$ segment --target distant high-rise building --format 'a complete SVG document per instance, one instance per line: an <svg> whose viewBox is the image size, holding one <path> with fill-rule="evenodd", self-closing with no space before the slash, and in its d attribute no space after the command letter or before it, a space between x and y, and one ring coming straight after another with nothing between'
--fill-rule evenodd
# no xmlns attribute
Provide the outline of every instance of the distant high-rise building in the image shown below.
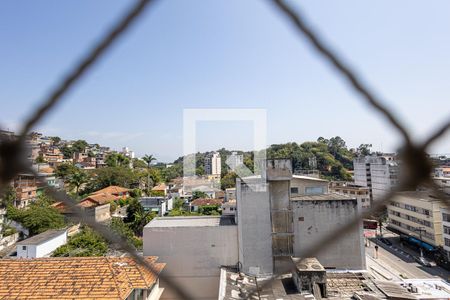
<svg viewBox="0 0 450 300"><path fill-rule="evenodd" d="M232 152L232 153L229 157L228 155L227 161L226 159L227 164L231 170L235 170L237 167L243 164L243 155L241 154L237 154L237 152Z"/></svg>
<svg viewBox="0 0 450 300"><path fill-rule="evenodd" d="M205 158L205 173L208 175L220 176L221 174L221 159L220 154L221 153L215 152Z"/></svg>
<svg viewBox="0 0 450 300"><path fill-rule="evenodd" d="M398 175L399 171L399 165L394 155L385 155L381 156L369 156L357 158L353 161L354 167L354 181L356 185L364 186L369 188L371 201L375 201L379 200L396 186L399 181Z"/></svg>

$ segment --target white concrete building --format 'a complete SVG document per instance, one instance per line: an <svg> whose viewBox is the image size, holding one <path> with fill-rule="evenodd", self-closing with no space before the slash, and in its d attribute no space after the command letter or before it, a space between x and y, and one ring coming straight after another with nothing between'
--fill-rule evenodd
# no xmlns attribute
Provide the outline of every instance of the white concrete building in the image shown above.
<svg viewBox="0 0 450 300"><path fill-rule="evenodd" d="M332 194L328 193L328 181L316 178L305 176L292 175L290 167L286 161L282 160L268 161L267 174L267 183L263 183L257 178L245 178L245 182L237 179L237 201L239 244L239 259L242 264L242 271L246 273L261 276L271 274L283 265L283 261L290 256L302 257L307 254L307 249L327 236L340 225L344 225L358 214L361 208L357 198L343 195ZM365 259L362 224L355 224L348 232L345 237L325 247L317 254L317 258L327 267L339 269L365 269Z"/></svg>
<svg viewBox="0 0 450 300"><path fill-rule="evenodd" d="M193 217L176 217L156 218L144 227L143 248L144 256L151 254L159 256L159 261L166 263L163 273L174 283L182 288L195 299L217 299L221 266L237 266L238 260L237 227L234 222L234 218L217 216L197 216ZM161 287L166 288L160 299L177 299L176 295L161 282Z"/></svg>
<svg viewBox="0 0 450 300"><path fill-rule="evenodd" d="M54 250L63 245L67 242L67 230L48 230L42 233L17 243L17 258L37 258L49 256Z"/></svg>
<svg viewBox="0 0 450 300"><path fill-rule="evenodd" d="M216 176L220 177L221 173L221 157L219 152L215 152L210 155L208 155L205 159L205 163L204 167L205 171L205 174L210 175Z"/></svg>
<svg viewBox="0 0 450 300"><path fill-rule="evenodd" d="M368 187L370 192L371 201L376 201L382 199L384 195L395 187L399 181L399 165L394 155L384 155L382 156L369 156L357 158L353 161L354 167L354 180L356 185Z"/></svg>
<svg viewBox="0 0 450 300"><path fill-rule="evenodd" d="M241 165L243 165L244 161L243 155L233 151L231 155L227 157L226 162L228 166L231 170L236 170L237 167Z"/></svg>

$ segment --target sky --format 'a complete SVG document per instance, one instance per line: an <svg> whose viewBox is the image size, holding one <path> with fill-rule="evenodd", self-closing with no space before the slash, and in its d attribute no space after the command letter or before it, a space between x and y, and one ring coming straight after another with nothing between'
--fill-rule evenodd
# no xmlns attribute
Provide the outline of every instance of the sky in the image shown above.
<svg viewBox="0 0 450 300"><path fill-rule="evenodd" d="M325 61L301 38L288 21L269 1L237 0L209 1L161 0L156 2L83 79L79 81L58 106L35 129L47 135L56 135L66 139L81 139L119 149L126 145L139 155L152 154L160 161L171 161L183 154L183 113L184 109L227 108L265 109L267 116L267 143L304 142L323 137L341 136L351 148L363 143L372 143L374 149L387 152L395 151L401 143L400 135L378 113L373 111ZM450 2L446 1L311 1L293 2L317 31L362 78L365 82L401 120L411 132L414 140L421 141L450 117ZM0 127L16 130L59 81L133 2L116 0L30 1L2 0L0 4ZM250 150L253 146L253 127L250 121L202 121L197 124L196 146L199 151L214 150L220 148ZM432 146L432 153L450 153L450 134Z"/></svg>

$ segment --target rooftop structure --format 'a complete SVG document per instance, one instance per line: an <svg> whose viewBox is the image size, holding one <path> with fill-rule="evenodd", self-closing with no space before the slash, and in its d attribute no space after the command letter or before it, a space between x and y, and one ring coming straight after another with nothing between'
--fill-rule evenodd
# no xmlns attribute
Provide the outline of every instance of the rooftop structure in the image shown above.
<svg viewBox="0 0 450 300"><path fill-rule="evenodd" d="M66 229L62 230L55 230L51 229L39 234L29 238L16 243L16 245L39 245L60 235L66 232Z"/></svg>
<svg viewBox="0 0 450 300"><path fill-rule="evenodd" d="M194 216L190 217L175 217L155 218L143 228L143 249L144 255L153 254L159 256L161 261L167 263L164 273L166 277L183 289L195 299L217 299L219 286L220 266L227 265L237 265L238 259L237 227L234 223L234 217L214 216ZM164 299L179 299L169 287L163 286L165 290L163 295Z"/></svg>
<svg viewBox="0 0 450 300"><path fill-rule="evenodd" d="M159 217L155 218L149 223L145 226L146 228L171 227L211 227L219 226L234 225L233 218L222 216L190 216L186 217L171 217L161 218Z"/></svg>
<svg viewBox="0 0 450 300"><path fill-rule="evenodd" d="M129 257L69 257L65 258L43 258L26 260L6 259L0 260L0 298L5 299L134 299L135 294L142 297L138 299L159 299L160 290L158 284L158 278L145 268L141 266ZM161 263L156 263L157 257L146 257L158 273L164 268L165 264Z"/></svg>

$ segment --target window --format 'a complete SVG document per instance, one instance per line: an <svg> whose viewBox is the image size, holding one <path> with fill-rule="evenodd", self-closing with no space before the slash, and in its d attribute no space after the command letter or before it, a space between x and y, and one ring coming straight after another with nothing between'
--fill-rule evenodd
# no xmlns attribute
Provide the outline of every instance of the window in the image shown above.
<svg viewBox="0 0 450 300"><path fill-rule="evenodd" d="M445 242L445 246L446 246L450 247L450 239L446 238L444 238Z"/></svg>
<svg viewBox="0 0 450 300"><path fill-rule="evenodd" d="M234 211L234 208L232 207L230 207L230 211Z"/></svg>
<svg viewBox="0 0 450 300"><path fill-rule="evenodd" d="M305 194L308 195L319 194L323 194L324 192L324 187L306 187L305 190Z"/></svg>
<svg viewBox="0 0 450 300"><path fill-rule="evenodd" d="M22 246L22 250L26 251L25 250L28 248L26 246Z"/></svg>
<svg viewBox="0 0 450 300"><path fill-rule="evenodd" d="M450 214L445 213L441 214L443 215L443 221L448 222L450 222Z"/></svg>
<svg viewBox="0 0 450 300"><path fill-rule="evenodd" d="M402 223L398 221L394 220L391 220L391 223L394 225L401 227L402 225Z"/></svg>
<svg viewBox="0 0 450 300"><path fill-rule="evenodd" d="M290 191L291 189L291 194L298 194L298 187L291 187L291 188Z"/></svg>
<svg viewBox="0 0 450 300"><path fill-rule="evenodd" d="M444 232L445 234L449 234L450 236L450 227L444 225L443 228L444 226Z"/></svg>

